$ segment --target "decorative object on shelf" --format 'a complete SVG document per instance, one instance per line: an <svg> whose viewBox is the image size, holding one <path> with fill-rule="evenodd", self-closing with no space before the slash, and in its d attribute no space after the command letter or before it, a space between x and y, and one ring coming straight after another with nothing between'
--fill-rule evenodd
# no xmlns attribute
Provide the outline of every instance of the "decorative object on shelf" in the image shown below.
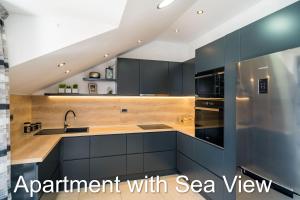
<svg viewBox="0 0 300 200"><path fill-rule="evenodd" d="M66 85L65 83L61 83L60 85L59 83L58 93L65 93Z"/></svg>
<svg viewBox="0 0 300 200"><path fill-rule="evenodd" d="M113 71L114 69L110 66L106 68L105 71L105 78L108 79L113 79Z"/></svg>
<svg viewBox="0 0 300 200"><path fill-rule="evenodd" d="M89 74L89 78L98 79L102 78L101 77L101 74L98 72L90 72Z"/></svg>
<svg viewBox="0 0 300 200"><path fill-rule="evenodd" d="M93 83L90 83L88 84L89 94L97 94L97 84Z"/></svg>
<svg viewBox="0 0 300 200"><path fill-rule="evenodd" d="M72 93L78 94L79 93L78 84L73 84Z"/></svg>
<svg viewBox="0 0 300 200"><path fill-rule="evenodd" d="M30 133L31 131L31 122L24 122L24 133Z"/></svg>
<svg viewBox="0 0 300 200"><path fill-rule="evenodd" d="M110 87L108 87L107 90L107 94L112 95L113 93L113 89Z"/></svg>
<svg viewBox="0 0 300 200"><path fill-rule="evenodd" d="M67 85L65 91L65 93L69 94L72 93L72 89L70 85Z"/></svg>

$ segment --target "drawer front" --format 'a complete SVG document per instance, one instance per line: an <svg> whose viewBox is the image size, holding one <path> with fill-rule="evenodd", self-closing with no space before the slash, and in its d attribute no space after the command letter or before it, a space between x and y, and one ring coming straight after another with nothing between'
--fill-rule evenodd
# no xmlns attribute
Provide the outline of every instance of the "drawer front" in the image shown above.
<svg viewBox="0 0 300 200"><path fill-rule="evenodd" d="M161 132L157 133L148 133L144 134L144 152L150 152L163 151L172 150L176 149L176 133L174 132Z"/></svg>
<svg viewBox="0 0 300 200"><path fill-rule="evenodd" d="M84 180L89 181L89 159L84 159L80 160L76 160L68 161L64 161L62 165L62 178L66 176L68 179L69 180Z"/></svg>
<svg viewBox="0 0 300 200"><path fill-rule="evenodd" d="M99 157L108 156L121 155L126 154L126 135L108 135L104 136L94 136L89 139L91 139L90 143L91 143L90 149L91 153L91 157Z"/></svg>
<svg viewBox="0 0 300 200"><path fill-rule="evenodd" d="M126 175L126 155L122 155L124 156L117 156L98 158L94 158L90 160L90 172L91 180L102 180L106 178L114 178L117 176L121 176Z"/></svg>
<svg viewBox="0 0 300 200"><path fill-rule="evenodd" d="M219 176L223 176L223 164L224 150L216 147L212 145L206 143L200 140L195 140L195 161L204 167L208 169Z"/></svg>
<svg viewBox="0 0 300 200"><path fill-rule="evenodd" d="M90 155L89 149L89 145L90 145L89 141L89 137L73 137L71 138L64 138L62 142L62 154L63 160L67 160L82 159L89 158L89 153Z"/></svg>
<svg viewBox="0 0 300 200"><path fill-rule="evenodd" d="M143 154L136 154L132 155L127 155L127 174L138 174L143 173L144 166L143 163Z"/></svg>
<svg viewBox="0 0 300 200"><path fill-rule="evenodd" d="M127 135L127 154L130 154L143 153L143 134L131 134Z"/></svg>
<svg viewBox="0 0 300 200"><path fill-rule="evenodd" d="M146 153L144 155L144 171L147 172L152 172L156 171L167 170L176 169L176 151L168 151L164 152Z"/></svg>

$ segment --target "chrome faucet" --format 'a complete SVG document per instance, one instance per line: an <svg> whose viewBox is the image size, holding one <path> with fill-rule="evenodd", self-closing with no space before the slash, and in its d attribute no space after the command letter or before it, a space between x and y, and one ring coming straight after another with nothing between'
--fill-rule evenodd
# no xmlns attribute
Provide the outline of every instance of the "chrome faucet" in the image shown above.
<svg viewBox="0 0 300 200"><path fill-rule="evenodd" d="M67 128L69 125L67 122L67 118L69 113L73 113L74 119L76 119L76 115L74 111L73 110L69 110L65 113L64 122L64 132L68 131L67 130Z"/></svg>

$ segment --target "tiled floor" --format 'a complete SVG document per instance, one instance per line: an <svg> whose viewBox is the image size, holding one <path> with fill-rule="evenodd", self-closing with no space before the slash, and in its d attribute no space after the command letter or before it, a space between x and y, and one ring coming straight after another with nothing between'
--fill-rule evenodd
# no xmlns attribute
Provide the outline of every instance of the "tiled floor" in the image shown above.
<svg viewBox="0 0 300 200"><path fill-rule="evenodd" d="M139 193L131 193L128 188L127 182L120 183L120 193L111 193L109 192L103 193L104 192L96 193L87 192L89 193L82 192L78 192L68 193L61 192L56 194L48 194L43 196L41 200L99 200L97 199L106 200L183 200L181 199L188 200L205 200L201 195L192 192L184 193L178 193L176 190L177 183L176 182L176 175L172 175L174 176L169 176L161 177L161 179L166 180L168 184L168 193L163 192L157 193L147 193L143 192Z"/></svg>

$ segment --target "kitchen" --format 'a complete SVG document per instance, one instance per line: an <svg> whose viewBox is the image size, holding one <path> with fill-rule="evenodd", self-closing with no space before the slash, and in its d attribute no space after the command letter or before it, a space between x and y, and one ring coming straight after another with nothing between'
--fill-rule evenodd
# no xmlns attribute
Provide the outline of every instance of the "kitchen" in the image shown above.
<svg viewBox="0 0 300 200"><path fill-rule="evenodd" d="M48 1L43 5L34 0L26 2L1 0L1 28L5 27L7 43L3 42L4 54L1 75L1 130L2 158L8 161L1 163L3 180L0 195L4 199L141 199L225 199L300 199L300 177L296 166L299 166L298 101L299 36L300 2L293 0L270 0L220 2L216 5L195 0L181 1L158 0L141 2L136 0L114 0L110 3L93 1L87 10L77 11L84 4L79 0L68 9L69 1L58 4ZM20 177L24 177L24 183L28 186L33 181L59 181L65 178L88 182L120 180L120 192L103 192L93 193L85 191L81 185L74 188L75 192L67 192L71 185L55 187L56 192L42 192L33 187L37 191L31 194L21 187L15 192L16 185L20 185ZM127 184L154 182L153 177L160 177L159 181L168 185L168 192L130 192ZM262 183L270 184L271 189L267 192L247 192L247 181L255 183L259 189ZM186 176L181 185L189 189L182 194L177 187L181 176ZM228 189L234 181L238 183L235 190ZM74 23L87 28L78 30ZM69 20L75 13L79 19ZM217 15L224 16L224 21L220 20ZM90 26L95 22L103 26ZM228 13L224 8L234 9ZM117 181L111 187L116 186Z"/></svg>

